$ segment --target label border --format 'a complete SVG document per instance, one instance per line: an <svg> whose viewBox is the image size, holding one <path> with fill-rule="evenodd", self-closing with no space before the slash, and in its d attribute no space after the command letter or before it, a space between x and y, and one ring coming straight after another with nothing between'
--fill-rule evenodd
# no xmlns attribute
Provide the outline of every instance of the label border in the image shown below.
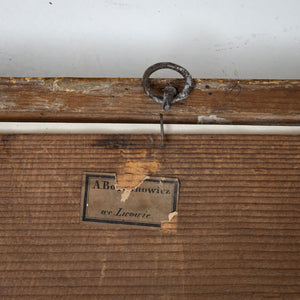
<svg viewBox="0 0 300 300"><path fill-rule="evenodd" d="M146 223L129 221L107 220L100 219L86 218L86 209L88 201L87 200L88 196L89 180L91 178L100 178L115 179L116 181L116 175L111 175L107 174L107 175L84 173L85 178L85 182L84 189L85 187L83 203L82 220L84 222L108 223L111 224L134 225L138 226L155 227L161 227L161 222L160 224L154 223ZM178 188L178 180L170 181L172 180L162 180L151 178L147 178L143 181L146 182L152 182L173 183L174 185L174 198L172 203L172 207L170 213L174 212L177 208Z"/></svg>

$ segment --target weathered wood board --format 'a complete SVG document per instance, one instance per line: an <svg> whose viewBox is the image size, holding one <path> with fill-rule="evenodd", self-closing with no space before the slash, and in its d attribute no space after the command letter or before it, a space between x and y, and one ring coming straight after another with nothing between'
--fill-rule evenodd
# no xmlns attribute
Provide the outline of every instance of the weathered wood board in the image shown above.
<svg viewBox="0 0 300 300"><path fill-rule="evenodd" d="M287 300L300 299L300 136L210 135L166 135L166 147L160 148L160 137L156 135L0 135L0 299L206 299ZM159 123L160 106L144 94L140 79L92 79L0 78L0 121L122 122ZM189 98L173 106L164 116L165 123L210 124L300 125L300 81L226 80L199 80ZM111 225L84 223L80 220L81 210L80 201L83 172L116 173L119 186L134 187L147 176L178 178L180 184L177 215L169 222L163 224L161 230L118 224ZM155 88L162 88L169 80L151 80ZM182 80L173 80L175 85L182 86Z"/></svg>
<svg viewBox="0 0 300 300"><path fill-rule="evenodd" d="M0 135L0 214L0 299L242 299L250 300L275 299L300 299L300 136L237 136L219 135L167 136L166 147L161 149L159 135ZM87 171L116 173L122 186L134 184L146 175L176 177L181 181L177 216L159 230L118 225L98 225L80 222L80 201L82 174Z"/></svg>
<svg viewBox="0 0 300 300"><path fill-rule="evenodd" d="M162 107L144 93L140 79L69 79L59 78L55 79L35 78L0 78L0 121L50 121L73 122L133 122L154 123L159 122L159 117ZM300 80L210 80L196 79L195 84L195 89L187 99L172 106L172 109L164 114L165 123L186 123L194 124L198 123L215 124L251 124L256 125L277 124L300 124ZM183 80L163 80L157 79L152 81L154 89L161 89L166 86L167 82L173 81L178 88L183 84Z"/></svg>

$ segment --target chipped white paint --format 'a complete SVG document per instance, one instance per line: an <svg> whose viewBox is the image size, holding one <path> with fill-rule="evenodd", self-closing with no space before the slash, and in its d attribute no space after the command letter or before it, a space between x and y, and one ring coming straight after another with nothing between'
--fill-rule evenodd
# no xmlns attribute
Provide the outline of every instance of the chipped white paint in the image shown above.
<svg viewBox="0 0 300 300"><path fill-rule="evenodd" d="M177 211L175 211L170 213L169 212L168 218L169 223L173 218L174 217L178 215Z"/></svg>
<svg viewBox="0 0 300 300"><path fill-rule="evenodd" d="M56 78L53 82L49 81L48 86L53 92L71 92L82 93L101 92L107 95L113 90L115 96L117 93L117 88L119 85L119 81L109 80L105 81L97 80L82 80L72 79L60 78ZM120 93L124 93L124 89L120 89Z"/></svg>
<svg viewBox="0 0 300 300"><path fill-rule="evenodd" d="M0 109L4 109L3 110L8 108L11 107L15 107L16 105L16 103L4 100L0 100Z"/></svg>
<svg viewBox="0 0 300 300"><path fill-rule="evenodd" d="M207 116L203 115L204 116L198 116L197 121L198 124L230 124L233 122L224 118L217 117L216 115L211 115Z"/></svg>

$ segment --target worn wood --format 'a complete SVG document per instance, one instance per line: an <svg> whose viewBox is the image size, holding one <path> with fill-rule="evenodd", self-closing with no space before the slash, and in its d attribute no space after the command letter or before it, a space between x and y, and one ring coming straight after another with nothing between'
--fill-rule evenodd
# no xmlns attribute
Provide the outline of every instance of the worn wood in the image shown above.
<svg viewBox="0 0 300 300"><path fill-rule="evenodd" d="M270 299L300 299L300 173L299 136L241 136L219 135L167 136L166 147L161 149L158 135L0 135L0 299L237 299L255 300ZM0 121L127 122L158 122L161 106L145 95L138 79L89 79L1 78L0 83ZM271 124L291 125L300 123L300 81L198 80L194 91L188 99L173 106L164 118L167 123ZM84 224L79 221L82 172L86 171L117 173L119 184L126 186L134 185L146 175L178 178L180 182L178 216L160 230L135 228L129 226ZM160 89L170 80L152 80L153 87ZM182 86L182 80L174 80L174 85Z"/></svg>
<svg viewBox="0 0 300 300"><path fill-rule="evenodd" d="M0 121L55 121L78 122L140 122L151 123L159 121L159 114L162 110L161 106L145 95L141 85L141 79L80 79L60 78L56 79L36 78L0 78ZM300 80L209 80L197 79L195 89L188 99L174 105L170 111L165 113L165 123L250 124L260 125L271 124L300 124ZM168 80L154 79L151 85L159 91L170 81L180 89L183 84L182 80Z"/></svg>
<svg viewBox="0 0 300 300"><path fill-rule="evenodd" d="M0 143L0 299L242 299L251 300L274 299L288 300L300 298L300 136L228 136L222 135L167 136L167 146L161 149L159 136L153 135L1 135ZM81 179L84 171L115 173L129 182L136 175L148 175L178 177L180 184L178 216L160 230L131 228L117 225L107 226L79 223Z"/></svg>

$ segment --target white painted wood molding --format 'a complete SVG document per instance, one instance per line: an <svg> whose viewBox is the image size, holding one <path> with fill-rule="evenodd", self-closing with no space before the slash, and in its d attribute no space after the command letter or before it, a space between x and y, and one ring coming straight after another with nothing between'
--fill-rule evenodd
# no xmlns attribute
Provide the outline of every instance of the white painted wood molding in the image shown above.
<svg viewBox="0 0 300 300"><path fill-rule="evenodd" d="M0 134L160 134L160 124L106 123L56 123L23 122L0 122ZM206 125L200 124L196 125L184 124L164 124L164 130L165 134L254 134L277 135L300 135L300 126L268 126L246 125Z"/></svg>

